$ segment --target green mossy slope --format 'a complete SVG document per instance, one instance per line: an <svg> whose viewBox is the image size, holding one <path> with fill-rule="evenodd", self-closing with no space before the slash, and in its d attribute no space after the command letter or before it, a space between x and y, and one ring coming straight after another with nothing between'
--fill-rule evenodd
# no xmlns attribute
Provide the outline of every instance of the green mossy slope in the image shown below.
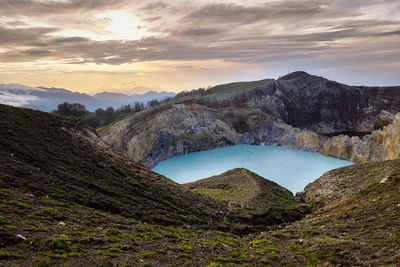
<svg viewBox="0 0 400 267"><path fill-rule="evenodd" d="M307 205L298 199L288 190L271 181L268 180L246 169L239 168L231 170L219 175L186 184L186 187L200 194L210 197L219 201L228 203L229 211L227 215L232 220L236 220L243 223L260 224L266 225L284 223L298 220L311 211Z"/></svg>
<svg viewBox="0 0 400 267"><path fill-rule="evenodd" d="M182 224L186 223L207 225L211 222L217 222L222 218L218 211L224 211L224 207L217 202L182 189L179 185L116 153L96 135L95 131L79 120L31 110L0 105L0 171L1 175L0 182L4 188L16 188L26 193L41 197L46 195L52 198L70 202L117 214L125 214L161 224Z"/></svg>
<svg viewBox="0 0 400 267"><path fill-rule="evenodd" d="M270 226L263 224L247 232L248 225L235 224L226 219L234 218L233 208L243 205L255 205L255 209L243 210L249 214L258 211L260 192L272 192L268 201L270 205L290 201L294 206L302 204L284 190L245 170L240 169L200 182L204 196L192 192L115 153L97 137L93 130L78 121L44 113L0 105L0 266L217 266L400 266L400 160L355 165L331 171L307 187L303 196L315 209L303 219L293 223ZM273 192L286 192L284 199ZM245 231L229 232L240 227ZM228 187L227 182L229 176L232 182Z"/></svg>

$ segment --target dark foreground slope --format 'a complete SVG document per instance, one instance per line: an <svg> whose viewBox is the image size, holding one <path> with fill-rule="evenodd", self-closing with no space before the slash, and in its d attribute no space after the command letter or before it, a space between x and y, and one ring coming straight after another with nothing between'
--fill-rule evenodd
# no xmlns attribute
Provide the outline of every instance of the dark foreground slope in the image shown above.
<svg viewBox="0 0 400 267"><path fill-rule="evenodd" d="M162 235L146 228L143 224L148 223L150 228L164 229L163 233L167 234L166 229L180 227L244 232L253 229L250 225L237 225L234 212L229 211L226 204L193 192L112 151L110 147L101 140L93 130L78 120L36 111L0 105L0 200L0 248L5 247L0 253L0 259L33 258L40 249L42 256L49 256L50 260L59 259L67 260L71 257L87 257L87 252L81 246L87 243L91 246L104 245L102 255L107 253L107 247L112 246L109 252L124 251L129 247L125 242L115 249L111 244L123 237L128 240L146 240L155 241L160 239ZM121 229L135 229L129 234L122 234ZM170 233L172 239L179 237ZM137 241L129 241L131 245ZM98 257L90 258L95 261ZM18 233L24 237L17 237ZM76 246L70 247L73 242ZM149 248L145 243L144 248Z"/></svg>
<svg viewBox="0 0 400 267"><path fill-rule="evenodd" d="M301 219L305 214L310 212L308 205L300 201L288 190L269 180L265 179L250 171L245 169L237 168L219 175L204 179L191 183L185 184L185 186L200 194L210 197L219 201L228 203L229 211L227 215L228 218L244 223L269 225L270 224L278 224L290 222Z"/></svg>
<svg viewBox="0 0 400 267"><path fill-rule="evenodd" d="M39 266L267 266L376 266L389 265L396 266L400 264L400 227L398 222L400 214L400 160L356 165L331 171L306 188L304 198L314 205L314 211L301 220L294 223L275 226L258 226L259 232L238 235L217 229L230 229L231 223L222 221L226 207L223 203L195 194L112 152L94 136L92 130L77 121L28 110L0 106L1 155L0 160L0 266ZM223 196L233 207L238 203L251 203L251 198L230 197L228 189ZM234 225L236 229L249 226Z"/></svg>
<svg viewBox="0 0 400 267"><path fill-rule="evenodd" d="M224 212L224 207L216 202L184 190L180 186L140 165L113 152L96 134L94 130L88 127L82 122L74 119L52 115L46 113L0 105L0 164L1 182L3 188L17 188L27 194L32 194L39 197L48 196L52 198L79 204L109 212L137 218L142 218L160 224L206 224L211 221L220 221Z"/></svg>
<svg viewBox="0 0 400 267"><path fill-rule="evenodd" d="M304 196L314 207L314 211L303 219L285 227L278 231L265 232L253 237L248 249L249 254L262 259L261 261L276 266L280 265L293 266L400 266L400 159L375 163L358 164L330 171L317 180L306 187Z"/></svg>
<svg viewBox="0 0 400 267"><path fill-rule="evenodd" d="M70 266L169 266L343 266L398 266L400 262L400 227L398 223L400 208L400 171L396 168L386 183L379 183L387 168L400 166L400 160L375 164L364 164L359 171L357 165L336 170L326 175L338 175L352 179L351 187L355 191L350 194L343 194L340 202L329 201L302 220L275 230L267 228L259 234L238 235L212 230L173 226L161 226L86 207L81 205L51 198L32 196L15 189L1 189L1 209L0 226L1 234L0 263L5 266L15 264L22 266L59 266L63 264ZM307 194L312 202L321 201L308 195L313 191L308 190ZM15 234L22 234L27 240L16 239ZM340 186L333 190L340 193L345 188ZM369 182L363 183L365 176L369 176ZM56 224L61 220L65 222L65 226Z"/></svg>

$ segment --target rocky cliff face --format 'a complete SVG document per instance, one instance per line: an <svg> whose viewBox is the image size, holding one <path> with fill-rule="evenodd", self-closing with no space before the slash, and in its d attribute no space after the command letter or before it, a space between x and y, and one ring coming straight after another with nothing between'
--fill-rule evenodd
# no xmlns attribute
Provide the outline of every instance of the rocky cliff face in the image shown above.
<svg viewBox="0 0 400 267"><path fill-rule="evenodd" d="M395 87L359 87L349 86L301 72L296 72L275 80L265 80L255 83L249 83L249 88L232 84L218 86L199 96L177 98L172 102L148 109L124 120L115 123L105 135L104 139L119 151L152 168L159 162L173 156L206 149L236 144L254 144L277 145L297 149L320 152L324 154L358 162L370 160L380 160L395 157L399 151L396 146L397 134L397 121L382 130L379 129L392 122L396 113L400 111L400 89ZM342 135L334 136L342 132L360 132L371 133L374 129L378 130L363 138Z"/></svg>
<svg viewBox="0 0 400 267"><path fill-rule="evenodd" d="M398 113L391 124L384 126L382 130L376 130L371 133L371 135L366 135L361 139L358 137L351 137L344 135L337 136L326 140L322 143L322 147L320 151L323 154L336 157L350 160L354 162L362 162L386 160L400 158L400 113Z"/></svg>
<svg viewBox="0 0 400 267"><path fill-rule="evenodd" d="M281 120L273 117L258 109L254 110L246 107L238 108L215 109L196 104L178 104L157 107L116 123L104 137L105 140L118 150L136 161L142 162L151 168L161 161L176 155L230 145L239 144L254 144L279 145L311 151L319 151L321 140L326 138L308 130L303 130L289 126Z"/></svg>
<svg viewBox="0 0 400 267"><path fill-rule="evenodd" d="M319 77L309 75L303 72L296 72L285 76L280 79L275 83L282 96L281 98L285 105L288 115L286 122L295 127L311 129L319 133L326 133L347 131L362 132L370 132L373 130L377 117L382 111L386 111L390 113L396 113L400 111L399 108L400 101L398 87L362 87L350 86L342 84Z"/></svg>
<svg viewBox="0 0 400 267"><path fill-rule="evenodd" d="M226 145L239 143L239 134L235 131L226 123L216 118L216 112L199 105L194 104L192 105L169 105L153 108L130 118L119 122L114 125L112 131L107 134L105 138L110 144L133 159L144 163L148 166L152 167L160 161L172 156Z"/></svg>

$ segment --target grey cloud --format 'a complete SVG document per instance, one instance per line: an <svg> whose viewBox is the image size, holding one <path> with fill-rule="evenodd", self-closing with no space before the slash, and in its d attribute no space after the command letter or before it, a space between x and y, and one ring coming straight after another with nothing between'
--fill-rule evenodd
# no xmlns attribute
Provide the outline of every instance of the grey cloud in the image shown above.
<svg viewBox="0 0 400 267"><path fill-rule="evenodd" d="M29 50L24 50L23 53L28 55L39 56L43 56L48 55L52 52L50 50L40 49L27 49Z"/></svg>
<svg viewBox="0 0 400 267"><path fill-rule="evenodd" d="M14 20L16 21L8 22L7 24L8 26L15 27L26 26L30 26L26 23L21 21Z"/></svg>
<svg viewBox="0 0 400 267"><path fill-rule="evenodd" d="M144 20L148 22L152 22L162 19L162 17L161 16L157 16L155 17L145 18Z"/></svg>
<svg viewBox="0 0 400 267"><path fill-rule="evenodd" d="M310 53L320 51L328 48L324 47L312 47L308 42L304 44L294 44L280 39L278 44L263 40L256 42L249 40L238 43L234 42L229 44L217 45L211 48L207 47L202 44L189 43L166 38L147 38L139 41L133 41L127 42L123 45L115 42L108 42L107 47L114 47L117 52L118 57L112 58L111 60L107 59L112 53L109 54L104 52L103 44L98 43L91 46L89 58L87 57L88 63L92 60L103 63L111 63L119 64L134 61L169 60L202 60L219 58L230 61L251 60L255 61L260 57L270 58L277 54L287 54L290 49L297 48L296 54L300 51Z"/></svg>
<svg viewBox="0 0 400 267"><path fill-rule="evenodd" d="M72 43L83 42L87 42L91 40L89 38L81 37L63 37L61 38L56 38L52 40L50 40L54 43Z"/></svg>
<svg viewBox="0 0 400 267"><path fill-rule="evenodd" d="M52 32L56 32L57 28L43 27L18 28L0 27L0 44L10 45L20 45L30 43L33 41L38 41L44 38L45 35Z"/></svg>
<svg viewBox="0 0 400 267"><path fill-rule="evenodd" d="M221 32L222 30L214 28L190 28L178 32L177 35L188 36L204 36L213 35Z"/></svg>
<svg viewBox="0 0 400 267"><path fill-rule="evenodd" d="M321 42L332 41L346 38L355 37L360 37L364 34L356 29L345 29L345 30L322 32L307 34L292 35L288 36L288 39L293 41L300 42ZM283 37L279 37L277 38L281 38Z"/></svg>
<svg viewBox="0 0 400 267"><path fill-rule="evenodd" d="M81 12L86 11L101 10L112 7L118 6L128 1L124 0L81 0L59 1L46 1L24 0L0 0L0 14L7 16L20 15L26 16L35 15L47 15L64 13L71 12Z"/></svg>
<svg viewBox="0 0 400 267"><path fill-rule="evenodd" d="M231 4L211 4L194 11L184 18L191 21L194 19L197 20L202 20L216 22L228 22L241 23L245 22L248 23L257 21L265 19L265 11L257 8L239 6Z"/></svg>
<svg viewBox="0 0 400 267"><path fill-rule="evenodd" d="M19 106L18 107L29 104L29 103L38 99L40 99L36 96L28 95L19 95L6 92L1 92L0 95L0 103L3 104L15 106Z"/></svg>
<svg viewBox="0 0 400 267"><path fill-rule="evenodd" d="M163 2L152 2L154 3L150 3L140 9L143 10L149 10L147 11L161 10L167 7L168 5Z"/></svg>
<svg viewBox="0 0 400 267"><path fill-rule="evenodd" d="M46 44L46 49L33 49L26 51L12 51L0 54L0 60L8 62L17 61L30 61L39 58L48 58L69 59L71 64L80 64L89 62L115 65L132 62L160 60L196 60L219 59L238 62L260 62L264 60L276 60L280 58L298 58L313 57L324 51L331 51L335 49L327 45L322 46L317 42L334 40L362 35L357 30L349 29L347 30L325 33L318 33L298 35L274 36L258 36L251 38L240 38L228 40L212 41L212 47L209 40L185 41L178 38L150 37L135 41L95 41L85 38L70 39L55 41L50 38Z"/></svg>
<svg viewBox="0 0 400 267"><path fill-rule="evenodd" d="M395 30L397 31L391 31L387 32L377 33L376 36L385 36L396 35L400 35L400 30Z"/></svg>
<svg viewBox="0 0 400 267"><path fill-rule="evenodd" d="M41 89L36 87L32 87L19 84L14 83L4 84L0 83L0 92L4 92L15 91L44 91Z"/></svg>
<svg viewBox="0 0 400 267"><path fill-rule="evenodd" d="M206 22L221 23L232 23L236 24L249 23L253 23L261 21L274 20L276 19L284 21L286 20L290 21L299 19L299 17L308 18L323 13L327 13L327 11L320 6L318 1L305 1L301 2L295 1L297 2L282 2L266 4L261 6L243 6L232 4L209 4L195 10L189 14L183 19L188 20L198 20Z"/></svg>
<svg viewBox="0 0 400 267"><path fill-rule="evenodd" d="M11 20L19 21L21 23L30 24L31 21L40 25L51 25L62 29L75 30L97 34L105 34L112 20L107 15L107 10L118 10L118 8L125 7L125 4L132 1L126 0L64 0L60 1L50 0L0 0L0 25L6 23ZM25 25L9 24L8 22L7 26L16 27ZM104 10L105 17L102 16Z"/></svg>
<svg viewBox="0 0 400 267"><path fill-rule="evenodd" d="M331 26L332 29L356 28L368 28L380 26L395 26L400 25L400 20L346 20L343 22L338 22L333 25L332 26L332 22L328 22L320 23L316 24L319 26Z"/></svg>
<svg viewBox="0 0 400 267"><path fill-rule="evenodd" d="M398 30L394 30L400 21L382 20L350 20L349 16L357 14L358 10L347 10L343 8L323 7L323 5L332 2L327 0L283 1L255 6L249 6L229 4L213 4L181 10L179 14L171 19L170 24L164 22L172 7L159 12L160 16L156 17L152 14L153 21L147 20L155 28L161 23L163 35L158 37L148 37L140 40L128 41L111 40L107 41L96 41L82 37L53 37L48 34L55 31L57 28L14 28L0 27L0 36L12 36L12 38L0 38L0 44L8 47L8 52L0 53L0 61L9 62L33 61L39 59L59 59L70 64L94 63L115 65L133 62L163 60L177 60L181 61L217 59L238 62L263 62L285 60L301 60L317 57L323 54L341 53L351 48L351 43L337 45L338 41L348 38L358 38L373 37L377 39L400 34ZM75 3L76 7L87 8L92 5L96 8L106 7L106 0L77 3L85 1L72 1L58 4L71 5ZM162 8L162 2L154 2L143 7L147 10ZM296 26L309 22L307 29L310 33L296 32ZM270 33L276 23L280 24L283 29L281 33ZM27 0L13 0L17 4L32 2ZM313 31L314 28L323 27L326 31ZM109 1L115 4L123 1ZM12 1L0 0L3 3ZM338 23L337 18L343 18ZM334 22L328 19L335 18Z"/></svg>

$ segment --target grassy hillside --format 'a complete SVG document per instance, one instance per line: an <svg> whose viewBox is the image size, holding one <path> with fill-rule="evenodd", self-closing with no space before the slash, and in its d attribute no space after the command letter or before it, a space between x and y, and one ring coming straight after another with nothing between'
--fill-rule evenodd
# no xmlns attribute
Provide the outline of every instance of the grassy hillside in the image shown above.
<svg viewBox="0 0 400 267"><path fill-rule="evenodd" d="M195 90L184 92L179 93L173 98L169 101L175 103L182 102L193 99L204 97L213 97L225 94L235 93L239 92L243 92L259 87L263 87L267 85L273 81L273 79L264 79L264 80L245 82L238 82L218 85L207 89L203 89Z"/></svg>
<svg viewBox="0 0 400 267"><path fill-rule="evenodd" d="M319 263L327 262L333 265L340 264L344 266L400 266L400 227L399 223L400 213L400 160L396 160L353 165L328 172L315 182L306 187L305 197L314 207L314 212L302 220L297 222L281 231L284 235L289 236L297 235L299 239L295 239L289 248L312 258Z"/></svg>
<svg viewBox="0 0 400 267"><path fill-rule="evenodd" d="M144 217L150 221L155 221L160 224L167 223L181 224L187 222L205 224L213 220L219 220L221 216L217 215L216 210L223 210L222 206L215 202L192 193L181 189L179 185L122 156L115 153L103 142L97 136L95 131L79 120L46 113L0 105L0 141L0 172L3 173L1 179L8 187L17 188L25 192L39 196L47 195L60 200L68 201L118 214L127 213L139 218Z"/></svg>
<svg viewBox="0 0 400 267"><path fill-rule="evenodd" d="M288 202L286 208L302 204L285 190L245 170L234 170L219 176L198 182L192 189L204 195L190 191L115 153L97 137L96 133L80 121L39 112L0 105L0 231L0 265L7 266L232 266L400 266L400 160L354 165L329 172L307 187L303 197L314 207L314 211L296 222L270 226L266 223L254 227L232 221L235 217L239 219L242 213L231 213L239 206L246 207L245 214L257 213L259 207L268 208L272 199L278 206Z"/></svg>
<svg viewBox="0 0 400 267"><path fill-rule="evenodd" d="M227 202L230 214L227 216L233 216L233 220L235 219L244 223L261 224L265 225L283 223L297 220L301 218L310 211L309 206L295 198L291 192L275 183L259 176L248 170L239 168L228 171L222 174L187 184L185 186L200 194L207 196L222 202Z"/></svg>

